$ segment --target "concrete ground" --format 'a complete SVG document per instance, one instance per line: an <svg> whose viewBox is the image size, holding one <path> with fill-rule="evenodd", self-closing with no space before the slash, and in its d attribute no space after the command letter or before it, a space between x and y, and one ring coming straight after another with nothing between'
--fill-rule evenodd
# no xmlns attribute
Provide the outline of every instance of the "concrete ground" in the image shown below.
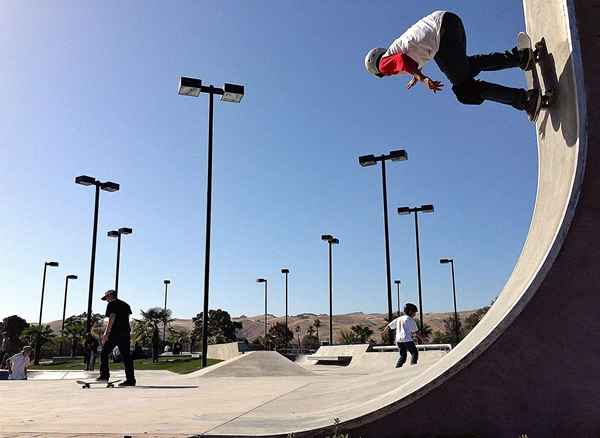
<svg viewBox="0 0 600 438"><path fill-rule="evenodd" d="M146 437L157 436L284 434L333 424L335 418L342 420L368 412L372 407L370 403L414 378L443 356L442 352L421 352L420 364L394 369L397 353L366 353L357 356L355 363L345 367L301 363L303 367L289 361L289 373L283 372L285 364L276 353L254 352L219 364L213 373L208 373L209 369L186 375L176 375L167 371L141 371L137 373L138 386L134 388L103 388L83 389L71 379L82 377L71 373L54 372L54 376L45 372L28 381L0 381L0 400L5 401L0 419L0 437L27 436L62 437L142 435Z"/></svg>

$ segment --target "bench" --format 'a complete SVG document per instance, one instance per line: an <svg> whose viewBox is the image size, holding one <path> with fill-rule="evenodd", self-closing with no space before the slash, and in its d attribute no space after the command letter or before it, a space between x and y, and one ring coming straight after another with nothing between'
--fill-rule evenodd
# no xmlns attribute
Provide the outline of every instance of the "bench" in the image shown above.
<svg viewBox="0 0 600 438"><path fill-rule="evenodd" d="M445 351L450 351L453 347L449 344L421 344L416 346L417 350L424 351L440 350ZM372 349L374 351L398 351L398 346L373 346Z"/></svg>

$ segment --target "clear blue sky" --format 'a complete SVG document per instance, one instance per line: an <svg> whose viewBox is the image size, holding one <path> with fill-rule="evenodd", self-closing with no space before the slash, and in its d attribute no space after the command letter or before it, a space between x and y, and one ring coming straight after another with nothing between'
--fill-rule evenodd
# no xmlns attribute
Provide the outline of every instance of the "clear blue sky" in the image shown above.
<svg viewBox="0 0 600 438"><path fill-rule="evenodd" d="M329 1L77 2L17 0L1 3L0 138L1 241L0 286L2 317L15 313L37 321L43 261L58 260L61 266L48 274L43 320L60 318L65 274L74 273L81 278L72 284L67 314L80 313L86 309L92 224L93 191L73 183L74 176L85 174L121 183L121 192L101 194L94 311L105 310L98 296L113 285L116 242L105 237L108 230L129 225L135 232L123 240L120 292L136 311L163 303L163 278L171 279L169 306L177 317L188 318L202 310L207 124L207 99L177 96L178 75L190 75L218 85L226 81L245 84L247 93L241 105L216 102L211 290L210 308L224 308L234 315L262 313L262 287L254 282L260 276L270 280L269 312L281 314L285 311L281 267L290 267L290 313L327 313L327 247L320 239L322 232L336 235L342 243L334 249L334 313L386 311L386 291L380 169L358 167L357 156L405 148L410 160L388 166L392 276L402 280L402 300L417 301L413 219L395 215L396 206L434 203L436 214L421 216L424 311L451 310L450 267L438 263L440 257L455 257L459 307L464 310L488 304L500 291L515 264L527 232L535 198L537 161L534 129L523 114L499 105L465 106L458 104L449 88L436 96L419 86L407 93L404 77L378 80L365 73L362 59L369 48L388 45L412 23L433 10L458 6L440 1ZM470 53L511 48L524 26L521 1L460 2ZM525 85L521 71L489 73L482 77L517 86ZM447 83L433 62L424 71Z"/></svg>

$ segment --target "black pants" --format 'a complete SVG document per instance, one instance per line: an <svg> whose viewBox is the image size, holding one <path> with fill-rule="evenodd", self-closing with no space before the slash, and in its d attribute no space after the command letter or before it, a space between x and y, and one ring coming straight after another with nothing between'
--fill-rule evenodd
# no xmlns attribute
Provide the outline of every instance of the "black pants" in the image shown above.
<svg viewBox="0 0 600 438"><path fill-rule="evenodd" d="M407 357L407 350L411 355L411 364L417 364L418 360L418 351L416 347L414 342L401 342L397 343L400 352L400 356L396 364L396 368L402 367L406 361Z"/></svg>
<svg viewBox="0 0 600 438"><path fill-rule="evenodd" d="M100 376L102 377L109 378L110 373L109 368L109 357L116 345L118 347L125 368L126 380L130 382L135 382L133 360L130 351L130 336L121 336L119 337L110 337L104 345L103 345L101 353Z"/></svg>
<svg viewBox="0 0 600 438"><path fill-rule="evenodd" d="M440 47L434 59L440 69L452 84L452 89L459 101L464 104L480 104L488 100L510 105L519 110L524 110L527 96L525 89L512 88L474 79L482 71L491 71L519 67L520 63L520 56L516 47L509 51L471 56L466 55L466 36L463 24L459 16L447 11L443 16L440 34Z"/></svg>

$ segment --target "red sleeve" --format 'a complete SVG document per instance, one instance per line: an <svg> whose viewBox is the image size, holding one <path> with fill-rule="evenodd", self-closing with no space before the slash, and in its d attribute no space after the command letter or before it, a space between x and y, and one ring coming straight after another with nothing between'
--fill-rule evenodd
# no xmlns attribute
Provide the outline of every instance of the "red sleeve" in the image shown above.
<svg viewBox="0 0 600 438"><path fill-rule="evenodd" d="M382 74L387 75L391 75L398 74L402 72L413 74L417 72L418 66L416 62L411 58L407 55L402 53L382 57L379 63L379 70Z"/></svg>

